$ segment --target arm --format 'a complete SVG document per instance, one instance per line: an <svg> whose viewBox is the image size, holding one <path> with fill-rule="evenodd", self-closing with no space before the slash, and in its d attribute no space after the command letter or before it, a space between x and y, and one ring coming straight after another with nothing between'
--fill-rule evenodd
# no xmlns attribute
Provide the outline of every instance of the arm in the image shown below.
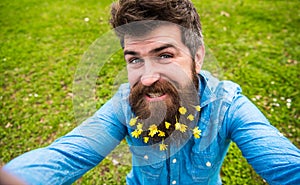
<svg viewBox="0 0 300 185"><path fill-rule="evenodd" d="M60 138L47 147L34 150L20 156L8 163L4 168L4 170L21 179L30 184L41 184L45 185L66 184L70 184L96 165L103 160L105 156L109 154L111 150L113 150L125 136L125 126L120 122L115 113L112 101L111 99L92 117L87 120L68 134Z"/></svg>
<svg viewBox="0 0 300 185"><path fill-rule="evenodd" d="M290 184L300 184L300 150L296 147L275 128L271 125L269 123L263 114L245 97L239 94L234 100L228 111L226 118L228 135L238 146L247 160L253 167L255 171L271 184L275 185Z"/></svg>

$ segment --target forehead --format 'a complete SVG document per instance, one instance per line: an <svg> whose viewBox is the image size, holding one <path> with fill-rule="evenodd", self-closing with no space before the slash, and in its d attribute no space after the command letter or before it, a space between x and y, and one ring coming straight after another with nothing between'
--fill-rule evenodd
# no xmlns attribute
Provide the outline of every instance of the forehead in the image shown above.
<svg viewBox="0 0 300 185"><path fill-rule="evenodd" d="M180 47L184 47L181 37L181 31L177 25L162 25L143 35L137 35L139 36L131 35L125 35L124 38L124 49L136 48L140 45L146 46L147 45L152 46L150 45L170 44L171 44L180 48ZM138 49L142 49L144 48L140 48Z"/></svg>

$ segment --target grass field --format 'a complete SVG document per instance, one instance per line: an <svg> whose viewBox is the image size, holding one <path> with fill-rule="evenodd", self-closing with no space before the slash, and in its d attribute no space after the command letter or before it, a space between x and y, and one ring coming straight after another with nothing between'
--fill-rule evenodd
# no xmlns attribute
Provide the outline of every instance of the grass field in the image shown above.
<svg viewBox="0 0 300 185"><path fill-rule="evenodd" d="M27 151L47 145L57 138L63 135L78 125L73 108L73 82L77 67L82 57L94 40L100 37L110 29L108 24L110 0L68 0L64 1L56 0L21 0L17 1L1 0L0 5L0 106L0 161L2 165L17 156ZM286 1L214 0L194 0L202 20L206 46L211 52L217 61L219 74L222 79L228 79L238 83L243 89L244 94L250 98L276 127L298 147L300 147L300 18L299 1L295 0ZM232 144L223 166L222 171L223 183L232 185L239 184L267 184L249 166L236 145ZM125 174L130 170L130 163L116 163L110 156L100 164L73 184L125 184ZM117 53L113 60L105 64L99 73L99 78L95 85L97 87L95 101L98 108L111 97L115 75L124 68L125 64Z"/></svg>

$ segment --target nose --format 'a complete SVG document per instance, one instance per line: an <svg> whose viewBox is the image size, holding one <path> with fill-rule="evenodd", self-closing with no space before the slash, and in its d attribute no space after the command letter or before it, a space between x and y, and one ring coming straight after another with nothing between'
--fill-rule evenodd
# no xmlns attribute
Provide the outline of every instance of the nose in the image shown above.
<svg viewBox="0 0 300 185"><path fill-rule="evenodd" d="M155 70L155 66L154 66L155 64L150 60L146 60L148 61L145 61L144 69L144 73L141 78L141 83L145 86L150 86L154 83L160 79L160 74Z"/></svg>
<svg viewBox="0 0 300 185"><path fill-rule="evenodd" d="M150 86L154 83L160 79L160 75L158 74L151 74L147 75L143 75L141 78L141 83L145 86Z"/></svg>

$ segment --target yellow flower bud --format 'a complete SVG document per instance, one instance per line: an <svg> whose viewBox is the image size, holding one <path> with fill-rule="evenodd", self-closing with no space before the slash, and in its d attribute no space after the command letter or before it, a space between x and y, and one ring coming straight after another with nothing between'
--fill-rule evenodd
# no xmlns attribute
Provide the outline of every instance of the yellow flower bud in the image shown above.
<svg viewBox="0 0 300 185"><path fill-rule="evenodd" d="M134 126L136 124L138 117L134 117L136 118L132 118L129 123L130 126Z"/></svg>
<svg viewBox="0 0 300 185"><path fill-rule="evenodd" d="M168 122L165 122L165 128L168 129L169 129L170 125L172 124Z"/></svg>
<svg viewBox="0 0 300 185"><path fill-rule="evenodd" d="M149 139L149 137L144 137L143 140L144 138L144 143L148 143Z"/></svg>
<svg viewBox="0 0 300 185"><path fill-rule="evenodd" d="M182 105L179 109L180 114L184 115L187 111L188 110L184 107Z"/></svg>

